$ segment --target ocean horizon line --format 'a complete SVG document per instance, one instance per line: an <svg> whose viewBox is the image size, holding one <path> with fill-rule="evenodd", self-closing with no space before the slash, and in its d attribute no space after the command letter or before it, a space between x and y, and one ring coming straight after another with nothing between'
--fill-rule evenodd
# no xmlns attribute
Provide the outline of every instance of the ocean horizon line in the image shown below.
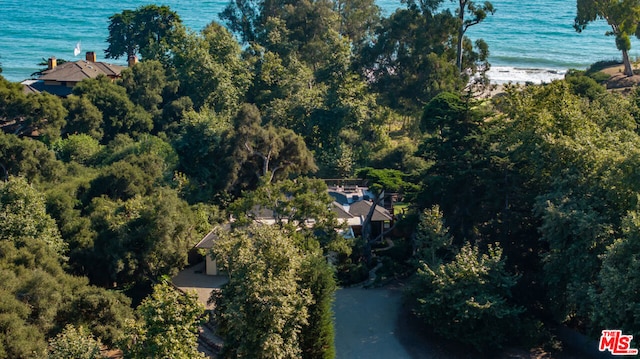
<svg viewBox="0 0 640 359"><path fill-rule="evenodd" d="M491 0L497 11L482 24L469 30L468 36L471 40L484 39L490 50L489 61L493 68L512 68L519 82L533 82L540 81L535 73L543 73L555 71L565 72L570 69L585 69L593 63L620 57L611 38L603 35L607 29L606 22L597 22L578 35L572 27L576 3L559 3L548 0L523 4L509 0ZM67 3L65 13L55 12L55 3L39 0L7 0L4 12L0 12L0 21L3 25L3 31L0 37L0 63L3 71L0 75L11 82L19 82L31 78L31 74L42 68L38 63L51 57L73 61L85 56L73 57L73 51L79 40L82 44L82 52L95 51L99 60L125 66L126 61L104 59L109 16L125 9L132 9L144 4L138 0L125 0L117 3L89 1L82 3ZM219 14L229 0L184 2L175 0L167 0L163 2L178 13L187 27L197 32L213 21L220 22ZM387 17L401 5L400 0L375 0ZM640 43L634 38L630 57L640 58ZM499 73L489 73L494 82L504 81L499 75L509 72L504 70ZM530 73L534 78L525 78Z"/></svg>

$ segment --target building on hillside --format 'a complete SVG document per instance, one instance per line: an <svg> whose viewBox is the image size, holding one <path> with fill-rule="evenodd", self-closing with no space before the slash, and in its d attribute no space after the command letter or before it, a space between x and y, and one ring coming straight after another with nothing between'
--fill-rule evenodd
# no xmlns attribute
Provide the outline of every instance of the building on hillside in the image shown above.
<svg viewBox="0 0 640 359"><path fill-rule="evenodd" d="M34 93L47 92L62 97L66 97L70 95L74 86L84 79L93 78L103 75L113 80L121 77L121 73L126 67L109 63L97 61L95 52L87 52L84 60L63 63L58 66L56 57L48 58L48 66L37 79L26 80L22 82L23 88L25 93ZM134 64L137 60L133 59L129 62L130 66Z"/></svg>
<svg viewBox="0 0 640 359"><path fill-rule="evenodd" d="M347 225L347 230L341 234L348 238L354 238L362 234L362 228L372 206L374 196L367 187L359 186L333 186L328 189L328 193L334 198L331 209L336 215L340 222ZM371 221L371 235L378 236L393 225L394 218L392 213L386 208L391 200L391 196L385 196L384 200L374 210ZM206 251L205 260L205 271L207 275L221 275L215 259L210 255L210 249L214 247L217 238L216 229L212 229L194 248ZM287 219L278 216L276 212L270 209L257 207L252 210L254 221L266 225L273 225L282 221L286 223ZM222 226L222 230L227 231L231 230L231 225L228 223ZM313 218L305 221L305 225L311 227L314 223Z"/></svg>
<svg viewBox="0 0 640 359"><path fill-rule="evenodd" d="M218 237L216 233L217 228L213 228L195 247L197 249L202 250L206 252L205 257L205 274L210 275L220 275L221 273L217 265L217 262L210 253ZM231 226L227 224L222 227L226 230L230 230Z"/></svg>
<svg viewBox="0 0 640 359"><path fill-rule="evenodd" d="M334 198L333 207L334 212L338 215L338 219L347 224L349 228L349 235L355 237L362 235L362 227L373 205L373 199L375 196L367 187L355 185L344 185L342 186L333 186L329 187L328 193ZM388 210L393 207L392 197L386 195L380 204L375 206L371 220L371 234L374 236L380 235L393 224L394 218L392 210Z"/></svg>

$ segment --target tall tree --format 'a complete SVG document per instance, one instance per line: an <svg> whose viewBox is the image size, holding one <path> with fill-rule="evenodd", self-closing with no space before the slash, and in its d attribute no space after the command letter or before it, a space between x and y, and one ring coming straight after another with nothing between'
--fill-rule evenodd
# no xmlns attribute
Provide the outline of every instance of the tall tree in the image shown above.
<svg viewBox="0 0 640 359"><path fill-rule="evenodd" d="M476 107L473 100L453 93L443 92L432 99L424 108L421 127L427 135L421 147L420 152L424 158L435 162L433 166L429 167L423 176L424 186L420 201L425 207L440 205L453 235L460 240L473 238L478 224L483 223L487 214L482 207L484 188L482 172L489 166L483 154L486 150L482 135L485 114Z"/></svg>
<svg viewBox="0 0 640 359"><path fill-rule="evenodd" d="M485 255L476 247L466 243L451 262L431 266L423 263L418 271L409 293L416 300L415 313L439 334L446 338L455 338L464 343L471 345L480 351L501 347L509 338L513 337L520 321L518 318L524 309L511 304L511 288L516 284L518 277L508 273L505 268L505 261L502 257L502 249L497 245L489 246Z"/></svg>
<svg viewBox="0 0 640 359"><path fill-rule="evenodd" d="M334 0L334 7L340 18L339 33L350 39L356 53L362 48L366 42L372 39L374 34L375 28L379 25L381 14L381 10L374 0Z"/></svg>
<svg viewBox="0 0 640 359"><path fill-rule="evenodd" d="M224 21L228 28L235 33L240 35L242 42L246 44L256 41L258 28L262 25L259 24L260 8L262 1L260 0L232 0L227 5L223 11L219 14L220 18Z"/></svg>
<svg viewBox="0 0 640 359"><path fill-rule="evenodd" d="M457 56L456 63L461 73L463 70L463 44L465 35L468 29L472 26L478 25L485 20L488 14L493 14L495 11L491 2L487 1L479 5L476 1L468 0L451 0L453 3L457 2L456 15L459 21L459 26L457 44Z"/></svg>
<svg viewBox="0 0 640 359"><path fill-rule="evenodd" d="M109 35L107 39L108 46L105 52L107 58L117 59L123 56L132 57L140 53L144 59L150 59L163 60L171 45L177 41L181 21L180 17L167 6L146 5L133 10L125 10L121 13L115 14L109 18L110 22L108 27Z"/></svg>
<svg viewBox="0 0 640 359"><path fill-rule="evenodd" d="M229 149L227 143L231 126L230 120L226 119L208 108L203 108L197 112L192 110L184 113L180 124L175 128L176 134L172 144L179 157L177 170L186 175L188 180L183 189L186 196L190 201L210 201L218 194L222 193L227 185L232 159L228 153Z"/></svg>
<svg viewBox="0 0 640 359"><path fill-rule="evenodd" d="M155 60L141 62L135 66L125 69L122 73L122 80L121 84L125 88L130 99L135 105L139 105L156 118L159 116L163 101L163 93L168 85L166 73L160 62Z"/></svg>
<svg viewBox="0 0 640 359"><path fill-rule="evenodd" d="M624 65L624 74L627 76L633 76L633 71L628 52L631 48L630 35L640 36L638 29L638 23L640 20L640 1L636 0L577 0L577 13L574 22L574 27L578 33L586 28L588 24L598 19L604 19L612 29L604 35L614 36L617 49L621 51Z"/></svg>
<svg viewBox="0 0 640 359"><path fill-rule="evenodd" d="M251 75L241 57L241 48L230 32L219 24L212 21L200 34L190 32L185 35L180 43L176 44L173 49L172 65L176 70L176 75L180 83L179 95L189 96L193 102L195 108L199 109L204 106L208 106L220 114L231 117L243 101L246 92L251 80Z"/></svg>
<svg viewBox="0 0 640 359"><path fill-rule="evenodd" d="M413 249L413 255L418 267L423 263L430 267L434 268L441 264L443 259L442 252L450 248L452 239L448 231L444 224L443 214L438 205L435 205L430 208L424 210L421 214L417 229L415 235Z"/></svg>
<svg viewBox="0 0 640 359"><path fill-rule="evenodd" d="M303 268L302 273L302 286L308 288L314 301L309 305L308 310L309 317L308 324L303 327L300 335L301 339L302 358L307 359L332 359L336 357L334 339L335 335L332 306L335 292L337 288L333 268L328 263L324 257L316 255L308 256Z"/></svg>
<svg viewBox="0 0 640 359"><path fill-rule="evenodd" d="M335 55L345 51L349 54L349 45L348 40L343 39L344 32L340 32L340 16L336 11L334 2L329 0L301 0L297 1L287 0L238 0L230 2L221 15L231 30L239 33L241 38L247 43L258 45L283 57L296 56L315 71L324 71L334 63L339 56Z"/></svg>
<svg viewBox="0 0 640 359"><path fill-rule="evenodd" d="M245 103L238 112L234 120L234 132L233 157L236 162L232 168L230 185L240 189L244 186L253 186L262 179L268 182L278 179L282 179L293 173L305 173L317 170L312 154L308 149L302 137L296 134L292 130L274 127L270 124L266 126L261 125L261 117L257 107Z"/></svg>
<svg viewBox="0 0 640 359"><path fill-rule="evenodd" d="M134 359L153 358L204 358L204 355L197 350L198 326L204 313L204 306L198 302L197 297L194 293L183 293L177 290L170 284L165 281L154 286L152 294L145 298L136 311L139 318L139 323L133 323L128 329L128 334L123 342L124 346L123 350L125 357Z"/></svg>
<svg viewBox="0 0 640 359"><path fill-rule="evenodd" d="M372 87L380 93L383 103L406 114L415 115L423 105L440 92L447 91L458 91L468 84L455 65L455 45L452 40L452 34L456 33L458 21L450 12L437 13L428 7L422 11L419 6L409 4L409 8L396 10L392 15L382 21L382 25L376 31L377 39L362 50L363 71L371 81Z"/></svg>
<svg viewBox="0 0 640 359"><path fill-rule="evenodd" d="M300 358L303 352L300 343L303 326L307 326L309 316L308 307L313 301L309 290L301 287L300 275L304 261L304 257L291 238L274 227L254 224L247 228L226 232L220 231L213 252L219 264L228 274L229 282L223 286L219 295L212 293L217 309L215 313L224 339L223 357L241 357L263 359L275 358L287 359Z"/></svg>

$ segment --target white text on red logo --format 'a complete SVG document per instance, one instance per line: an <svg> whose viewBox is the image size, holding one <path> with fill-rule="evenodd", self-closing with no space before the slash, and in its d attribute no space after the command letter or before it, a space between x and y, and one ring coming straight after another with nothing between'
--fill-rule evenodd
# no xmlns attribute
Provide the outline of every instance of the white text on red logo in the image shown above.
<svg viewBox="0 0 640 359"><path fill-rule="evenodd" d="M603 330L602 333L599 344L599 350L603 352L608 349L613 355L638 355L638 349L631 348L632 335L623 335L621 330Z"/></svg>

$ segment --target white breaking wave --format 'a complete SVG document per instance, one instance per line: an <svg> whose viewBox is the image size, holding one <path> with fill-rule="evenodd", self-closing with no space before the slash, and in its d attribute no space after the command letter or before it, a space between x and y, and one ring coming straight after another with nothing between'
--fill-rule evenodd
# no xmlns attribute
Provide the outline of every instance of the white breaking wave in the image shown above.
<svg viewBox="0 0 640 359"><path fill-rule="evenodd" d="M565 78L566 70L544 69L524 68L520 68L504 66L492 66L487 74L492 84L505 84L512 83L516 84L535 83L533 84L549 83L556 80Z"/></svg>

